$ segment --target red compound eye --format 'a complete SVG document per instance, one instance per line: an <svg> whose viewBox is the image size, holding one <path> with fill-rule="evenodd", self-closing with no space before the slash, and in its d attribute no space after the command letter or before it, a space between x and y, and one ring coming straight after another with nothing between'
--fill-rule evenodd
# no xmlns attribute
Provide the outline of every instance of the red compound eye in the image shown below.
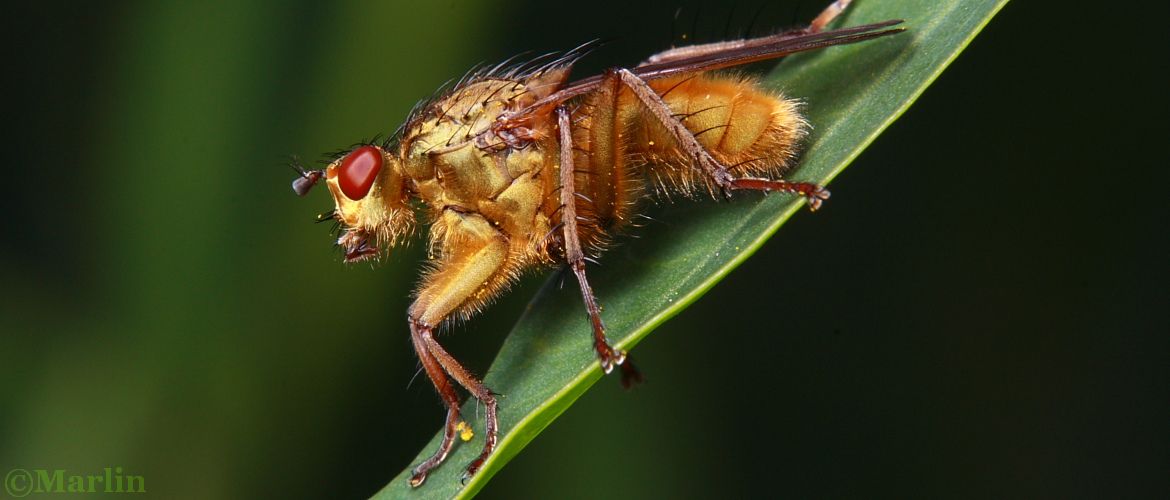
<svg viewBox="0 0 1170 500"><path fill-rule="evenodd" d="M342 161L338 170L338 181L341 189L345 196L352 200L360 200L368 194L383 164L383 158L379 150L372 146L362 146L349 153Z"/></svg>

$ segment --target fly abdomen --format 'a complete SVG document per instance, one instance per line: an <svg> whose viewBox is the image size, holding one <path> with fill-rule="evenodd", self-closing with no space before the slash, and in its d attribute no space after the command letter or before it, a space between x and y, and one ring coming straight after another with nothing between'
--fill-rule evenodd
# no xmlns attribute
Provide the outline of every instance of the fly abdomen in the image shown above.
<svg viewBox="0 0 1170 500"><path fill-rule="evenodd" d="M695 166L694 159L681 148L674 137L630 90L616 82L614 86L603 86L581 103L574 115L575 181L580 198L578 210L585 215L582 222L583 242L602 244L606 232L627 222L649 182L657 190L687 195L716 191L703 170ZM760 88L754 80L704 75L689 75L648 82L702 146L736 177L749 176L775 177L789 167L796 154L798 143L806 133L807 124L799 113L797 102Z"/></svg>
<svg viewBox="0 0 1170 500"><path fill-rule="evenodd" d="M735 177L752 176L776 177L789 167L796 155L799 142L806 135L807 124L799 112L799 104L775 92L763 90L753 79L692 75L649 82L651 87L663 98L674 114L717 161L730 169ZM687 194L702 191L711 185L702 170L694 167L694 159L681 150L667 128L661 125L655 117L644 111L629 116L627 153L632 160L643 162L657 187Z"/></svg>

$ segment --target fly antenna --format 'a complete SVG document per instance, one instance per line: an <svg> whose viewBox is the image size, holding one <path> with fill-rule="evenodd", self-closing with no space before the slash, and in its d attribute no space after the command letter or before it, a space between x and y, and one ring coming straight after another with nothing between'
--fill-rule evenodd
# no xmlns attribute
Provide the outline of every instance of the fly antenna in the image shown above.
<svg viewBox="0 0 1170 500"><path fill-rule="evenodd" d="M324 170L307 170L302 166L298 157L292 156L290 167L299 174L292 182L292 188L298 196L305 196L324 176Z"/></svg>

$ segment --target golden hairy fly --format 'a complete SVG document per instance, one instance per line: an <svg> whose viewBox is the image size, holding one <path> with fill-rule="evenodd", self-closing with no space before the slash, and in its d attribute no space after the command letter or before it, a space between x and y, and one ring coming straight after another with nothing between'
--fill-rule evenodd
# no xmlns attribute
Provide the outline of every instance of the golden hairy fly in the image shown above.
<svg viewBox="0 0 1170 500"><path fill-rule="evenodd" d="M498 436L497 397L441 347L432 331L450 318L469 318L507 288L524 271L566 264L577 278L591 324L593 347L606 374L620 366L625 386L641 379L626 355L608 342L599 306L586 277L585 264L604 250L612 235L630 223L648 193L725 197L738 190L790 192L805 198L814 211L830 195L822 187L779 178L793 164L808 127L796 102L747 78L708 72L800 52L899 33L894 21L834 30L824 29L850 2L838 0L825 9L809 26L766 37L676 48L656 54L632 69L618 68L574 82L567 80L573 63L593 46L589 43L554 59L472 73L436 98L417 107L391 139L383 143L359 145L340 155L322 171L303 171L292 187L302 195L323 178L336 204L332 215L343 227L338 242L349 262L375 259L413 233L417 207L429 225L428 262L408 312L412 343L424 369L448 409L443 440L434 455L415 468L410 484L420 486L429 472L443 462L458 439L472 440L472 428L461 416L456 383L482 402L486 411L483 452L468 466L466 477L475 474L494 450Z"/></svg>

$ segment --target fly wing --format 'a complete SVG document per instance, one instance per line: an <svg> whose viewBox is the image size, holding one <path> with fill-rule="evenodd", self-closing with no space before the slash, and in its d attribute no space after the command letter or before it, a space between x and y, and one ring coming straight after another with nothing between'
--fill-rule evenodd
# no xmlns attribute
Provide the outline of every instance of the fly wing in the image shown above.
<svg viewBox="0 0 1170 500"><path fill-rule="evenodd" d="M641 65L631 70L646 81L676 75L716 70L771 59L781 58L791 54L838 45L850 44L902 32L905 28L882 29L902 23L902 20L891 20L882 22L840 29L792 36L778 35L745 41L741 46L707 52L690 57L676 59L661 63Z"/></svg>
<svg viewBox="0 0 1170 500"><path fill-rule="evenodd" d="M904 22L901 20L891 20L882 22L808 34L782 34L748 40L738 46L706 51L690 57L682 57L659 63L643 64L630 70L644 80L653 80L681 74L688 74L721 69L772 59L781 58L791 54L833 46L854 43L903 32L906 28L889 28ZM508 121L517 122L550 110L553 106L596 89L604 79L604 75L594 75L571 83L509 117Z"/></svg>

